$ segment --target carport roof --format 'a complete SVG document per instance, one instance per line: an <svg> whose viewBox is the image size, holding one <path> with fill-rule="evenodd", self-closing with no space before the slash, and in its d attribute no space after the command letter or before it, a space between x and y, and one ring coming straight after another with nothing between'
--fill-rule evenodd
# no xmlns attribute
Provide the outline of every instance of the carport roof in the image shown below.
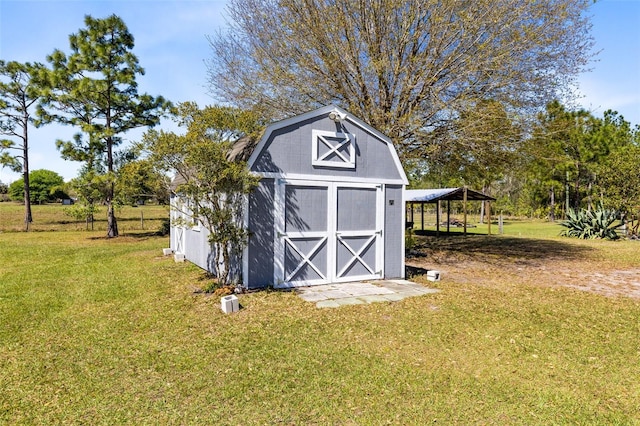
<svg viewBox="0 0 640 426"><path fill-rule="evenodd" d="M464 187L459 187L455 188L424 189L410 190L405 190L405 202L422 203L434 203L441 200L455 200L462 201L464 198ZM484 200L495 201L496 199L481 192L469 189L467 189L467 200Z"/></svg>

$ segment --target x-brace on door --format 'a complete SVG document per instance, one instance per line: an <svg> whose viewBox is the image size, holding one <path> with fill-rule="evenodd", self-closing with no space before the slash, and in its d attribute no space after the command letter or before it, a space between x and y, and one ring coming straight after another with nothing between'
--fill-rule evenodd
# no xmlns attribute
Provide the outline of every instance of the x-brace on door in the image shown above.
<svg viewBox="0 0 640 426"><path fill-rule="evenodd" d="M381 185L307 181L279 180L276 190L275 256L274 281L278 287L301 286L381 278L383 261L383 190Z"/></svg>

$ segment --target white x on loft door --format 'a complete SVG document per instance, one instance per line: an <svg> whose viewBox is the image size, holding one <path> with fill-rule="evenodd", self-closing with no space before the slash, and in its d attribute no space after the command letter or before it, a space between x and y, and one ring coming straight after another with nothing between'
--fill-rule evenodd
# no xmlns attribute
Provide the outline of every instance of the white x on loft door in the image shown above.
<svg viewBox="0 0 640 426"><path fill-rule="evenodd" d="M344 184L303 181L282 181L276 191L276 205L281 207L277 214L281 221L276 221L275 282L278 287L301 286L368 279L382 278L382 232L382 186L357 184Z"/></svg>

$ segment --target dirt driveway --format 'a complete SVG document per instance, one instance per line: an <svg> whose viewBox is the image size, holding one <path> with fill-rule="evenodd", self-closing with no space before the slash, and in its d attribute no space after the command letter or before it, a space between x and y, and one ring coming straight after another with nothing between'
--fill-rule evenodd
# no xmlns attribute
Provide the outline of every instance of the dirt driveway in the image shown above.
<svg viewBox="0 0 640 426"><path fill-rule="evenodd" d="M471 236L417 237L416 245L407 258L406 264L411 268L435 269L440 270L445 278L456 282L490 286L494 284L508 282L552 286L563 286L610 296L622 295L640 299L640 242L638 242L638 264L633 267L622 267L616 262L599 259L594 249L589 246L555 240L535 239L508 237L494 237L475 235Z"/></svg>

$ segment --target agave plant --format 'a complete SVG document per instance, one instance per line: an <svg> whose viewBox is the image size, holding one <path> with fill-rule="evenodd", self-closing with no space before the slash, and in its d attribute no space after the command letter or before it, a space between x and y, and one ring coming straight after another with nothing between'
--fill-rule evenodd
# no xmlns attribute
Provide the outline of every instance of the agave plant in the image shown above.
<svg viewBox="0 0 640 426"><path fill-rule="evenodd" d="M567 214L567 219L560 224L567 229L561 231L561 235L571 237L586 239L617 239L618 237L616 230L622 223L615 224L617 217L617 212L600 207L598 210L591 211L583 210L577 211L570 209Z"/></svg>

